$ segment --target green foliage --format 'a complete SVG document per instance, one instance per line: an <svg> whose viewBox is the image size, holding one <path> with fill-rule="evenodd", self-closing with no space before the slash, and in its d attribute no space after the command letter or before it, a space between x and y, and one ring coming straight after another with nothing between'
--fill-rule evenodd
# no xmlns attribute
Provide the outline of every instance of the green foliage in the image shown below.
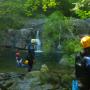
<svg viewBox="0 0 90 90"><path fill-rule="evenodd" d="M88 18L90 18L90 11L86 11L78 9L76 12L76 15L77 13L79 17L83 19Z"/></svg>
<svg viewBox="0 0 90 90"><path fill-rule="evenodd" d="M72 54L68 53L70 54L64 53L63 57L62 58L64 61L63 65L65 62L65 66L74 66L75 62L75 54L74 53Z"/></svg>
<svg viewBox="0 0 90 90"><path fill-rule="evenodd" d="M12 28L14 29L21 28L22 25L23 27L23 19L20 17L12 15L14 17L8 16L4 16L0 17L0 30L6 30Z"/></svg>
<svg viewBox="0 0 90 90"><path fill-rule="evenodd" d="M43 72L48 72L49 70L46 64L43 64L40 71Z"/></svg>
<svg viewBox="0 0 90 90"><path fill-rule="evenodd" d="M23 24L23 15L24 17L23 6L22 1L18 0L13 1L9 0L5 0L5 1L0 2L0 29L2 30L3 29L16 28L20 28Z"/></svg>
<svg viewBox="0 0 90 90"><path fill-rule="evenodd" d="M58 64L56 66L54 65L52 69L50 69L50 71L46 73L46 72L43 73L42 72L40 73L40 81L42 86L43 84L50 84L53 85L53 90L56 90L57 87L58 89L64 90L64 89L67 90L67 89L69 90L69 89L71 90L70 88L71 88L71 83L73 79L73 76L72 75L73 75L73 68L70 67L66 67L66 66L59 65L59 67L57 67L58 66ZM58 68L55 70L56 67ZM50 64L51 66L52 64ZM62 67L60 68L60 67ZM61 85L61 86L60 85ZM60 87L59 86L60 86Z"/></svg>
<svg viewBox="0 0 90 90"><path fill-rule="evenodd" d="M42 34L44 35L42 35L44 40L44 45L43 43L44 47L44 50L47 51L51 51L51 52L56 48L54 48L56 43L58 43L59 39L60 34L61 36L61 25L63 25L63 19L64 19L63 15L59 12L57 12L53 13L51 16L50 15L46 21L45 26L44 24L44 29L45 29Z"/></svg>
<svg viewBox="0 0 90 90"><path fill-rule="evenodd" d="M48 9L55 8L57 4L56 1L57 0L27 0L25 4L24 3L24 8L26 12L27 16L31 16L36 14L39 13L46 12Z"/></svg>
<svg viewBox="0 0 90 90"><path fill-rule="evenodd" d="M63 87L69 88L68 89L68 90L72 90L70 89L71 85L72 79L71 75L64 74L66 75L62 75L62 79ZM66 90L66 89L65 88L65 90Z"/></svg>
<svg viewBox="0 0 90 90"><path fill-rule="evenodd" d="M75 39L70 39L64 42L63 43L63 50L66 55L62 56L65 58L67 58L67 61L69 65L74 64L75 63L74 59L75 61L75 53L80 52L82 48L80 44L80 42L78 38L76 36Z"/></svg>
<svg viewBox="0 0 90 90"><path fill-rule="evenodd" d="M78 16L83 19L88 18L90 18L90 0L80 0L76 3L75 4L75 8L73 8L73 9Z"/></svg>
<svg viewBox="0 0 90 90"><path fill-rule="evenodd" d="M16 14L18 13L16 12L22 13L18 11L22 9L22 5L21 2L17 1L19 0L14 1L8 0L6 1L4 1L0 2L0 15L11 14L9 13Z"/></svg>
<svg viewBox="0 0 90 90"><path fill-rule="evenodd" d="M72 39L76 38L75 35L74 31L73 22L72 23L73 19L71 18L67 18L63 16L60 12L56 12L52 14L51 14L48 19L47 19L45 24L44 27L45 30L43 32L43 36L42 34L44 41L43 39L44 43L43 46L44 44L44 51L51 51L51 52L56 50L58 46L58 44L61 44L62 48L64 46L63 42L66 42L67 45L69 42L71 43L70 44L67 48L72 44L74 44L70 42L70 41L67 42L65 41L71 39L72 37ZM71 51L70 52L73 50L71 49L70 48Z"/></svg>
<svg viewBox="0 0 90 90"><path fill-rule="evenodd" d="M57 11L57 10L62 12L65 16L73 15L70 9L71 9L75 6L71 3L74 2L78 1L77 0L73 1L69 0L26 0L26 3L24 4L24 8L27 16L36 16L38 14L42 14L49 15L55 11Z"/></svg>
<svg viewBox="0 0 90 90"><path fill-rule="evenodd" d="M74 37L77 39L70 39L64 42L63 43L63 47L64 45L63 49L66 54L67 52L67 55L71 55L80 51L81 49L80 43L77 37Z"/></svg>

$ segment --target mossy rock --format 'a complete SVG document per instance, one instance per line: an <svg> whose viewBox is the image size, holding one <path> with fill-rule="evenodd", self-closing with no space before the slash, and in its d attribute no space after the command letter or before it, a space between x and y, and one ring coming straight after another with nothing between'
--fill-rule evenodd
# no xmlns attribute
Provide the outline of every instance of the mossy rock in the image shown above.
<svg viewBox="0 0 90 90"><path fill-rule="evenodd" d="M37 77L41 76L40 75L40 71L34 71L30 72L26 74L26 78Z"/></svg>

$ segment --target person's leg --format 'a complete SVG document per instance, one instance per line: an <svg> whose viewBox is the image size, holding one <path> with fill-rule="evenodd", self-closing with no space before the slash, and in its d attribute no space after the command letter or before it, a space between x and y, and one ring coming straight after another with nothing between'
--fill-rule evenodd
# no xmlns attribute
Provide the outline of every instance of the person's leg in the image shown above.
<svg viewBox="0 0 90 90"><path fill-rule="evenodd" d="M32 69L32 64L29 64L28 67L28 68L29 73Z"/></svg>
<svg viewBox="0 0 90 90"><path fill-rule="evenodd" d="M33 65L33 61L31 60L29 60L28 65L28 71L30 72L32 69Z"/></svg>
<svg viewBox="0 0 90 90"><path fill-rule="evenodd" d="M89 78L82 78L79 83L79 90L90 90L90 85L88 79Z"/></svg>
<svg viewBox="0 0 90 90"><path fill-rule="evenodd" d="M20 67L23 67L22 58L20 61Z"/></svg>
<svg viewBox="0 0 90 90"><path fill-rule="evenodd" d="M19 67L19 61L17 59L16 63L16 66Z"/></svg>

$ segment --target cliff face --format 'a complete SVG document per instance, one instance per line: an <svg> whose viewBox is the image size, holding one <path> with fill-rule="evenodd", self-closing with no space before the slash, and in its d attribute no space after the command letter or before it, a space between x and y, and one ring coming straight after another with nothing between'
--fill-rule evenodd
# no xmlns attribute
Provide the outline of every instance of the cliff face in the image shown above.
<svg viewBox="0 0 90 90"><path fill-rule="evenodd" d="M10 29L5 31L1 31L0 36L3 38L0 38L0 43L1 41L0 45L2 46L13 47L26 48L26 47L28 44L29 43L30 43L31 38L36 38L36 34L39 29L40 33L43 29L43 25L45 21L43 20L45 19L29 19L31 20L27 20L27 21L23 27L22 29L16 30Z"/></svg>
<svg viewBox="0 0 90 90"><path fill-rule="evenodd" d="M73 23L74 28L76 35L85 34L83 35L88 34L90 34L90 18L85 20L75 19L72 21Z"/></svg>
<svg viewBox="0 0 90 90"><path fill-rule="evenodd" d="M1 41L0 45L9 46L13 47L26 48L27 44L29 43L31 38L35 38L36 37L36 33L38 29L40 31L40 35L41 33L44 29L43 26L45 22L45 19L30 19L32 20L28 20L25 24L23 28L19 30L16 30L10 29L4 32L3 30L0 34L1 37L2 35L2 38L0 38L0 43ZM74 28L73 27L73 32L75 35L79 35L82 36L80 35L90 34L90 18L85 20L77 19L72 19L72 24ZM69 37L66 32L66 35L63 35Z"/></svg>

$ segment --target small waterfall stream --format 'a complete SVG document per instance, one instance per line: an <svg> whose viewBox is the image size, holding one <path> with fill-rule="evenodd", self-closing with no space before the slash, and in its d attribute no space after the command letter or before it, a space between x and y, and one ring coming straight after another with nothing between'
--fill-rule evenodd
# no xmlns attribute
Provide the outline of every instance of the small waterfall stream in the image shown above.
<svg viewBox="0 0 90 90"><path fill-rule="evenodd" d="M35 52L42 52L41 47L41 43L39 35L40 34L39 29L36 33L36 45L35 50L36 48Z"/></svg>

